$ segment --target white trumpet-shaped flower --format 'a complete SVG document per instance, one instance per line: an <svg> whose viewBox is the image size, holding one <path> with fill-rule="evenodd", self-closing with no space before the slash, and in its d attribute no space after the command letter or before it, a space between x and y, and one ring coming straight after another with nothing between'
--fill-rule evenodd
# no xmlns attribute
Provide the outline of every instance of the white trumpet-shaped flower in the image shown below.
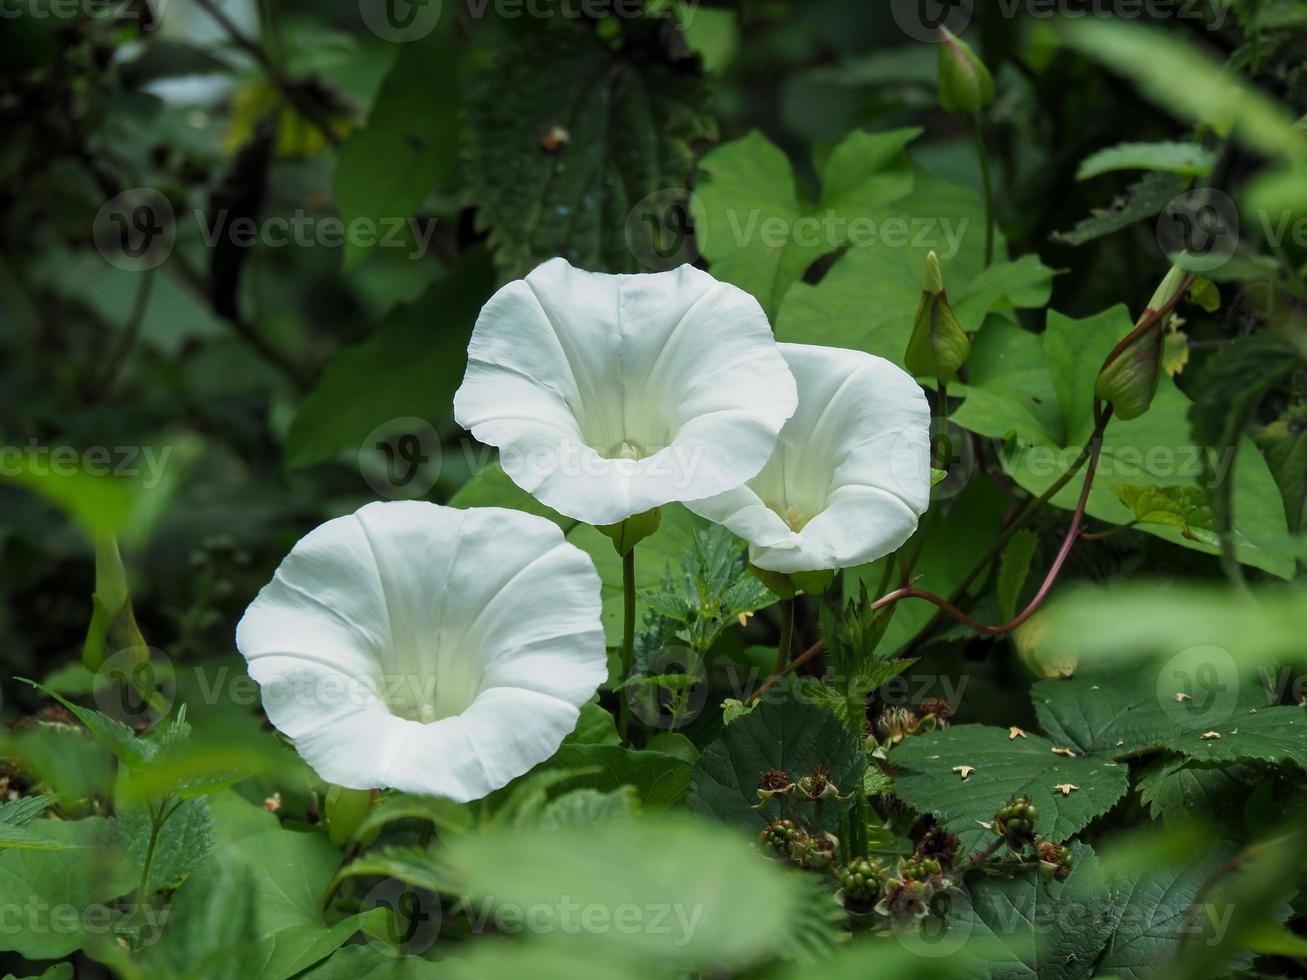
<svg viewBox="0 0 1307 980"><path fill-rule="evenodd" d="M774 341L764 312L752 296L689 266L659 274L609 275L578 271L562 259L553 259L499 290L482 309L469 346L467 372L454 400L455 416L481 442L498 447L503 468L514 482L556 511L594 525L612 524L666 503L707 497L732 489L757 474L771 454L781 427L796 407L795 383Z"/></svg>
<svg viewBox="0 0 1307 980"><path fill-rule="evenodd" d="M781 343L780 348L798 383L799 408L783 428L775 451L761 472L746 484L710 499L686 504L693 511L732 530L750 543L750 561L759 568L784 573L844 568L871 561L890 553L910 537L930 501L929 407L923 393L912 377L889 361L855 350Z"/></svg>
<svg viewBox="0 0 1307 980"><path fill-rule="evenodd" d="M245 613L237 629L236 642L260 688L266 715L325 781L355 789L390 787L466 801L483 797L552 755L577 721L579 710L606 677L605 643L600 620L600 581L589 557L565 540L557 525L542 518L499 508L455 509L422 502L371 503L351 515L326 522L297 543Z"/></svg>

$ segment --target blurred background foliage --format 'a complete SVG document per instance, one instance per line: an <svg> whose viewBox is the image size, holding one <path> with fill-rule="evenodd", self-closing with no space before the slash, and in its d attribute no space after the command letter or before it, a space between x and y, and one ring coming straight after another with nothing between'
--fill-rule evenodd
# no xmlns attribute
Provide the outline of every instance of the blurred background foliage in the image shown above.
<svg viewBox="0 0 1307 980"><path fill-rule="evenodd" d="M931 589L945 595L988 550L1013 512L1061 471L1035 472L1031 450L1079 447L1087 407L1069 401L1134 317L1167 271L1156 217L1190 187L1214 187L1233 200L1240 229L1227 261L1205 271L1217 298L1185 305L1168 341L1163 393L1138 428L1123 429L1115 451L1239 445L1234 534L1247 585L1225 587L1211 500L1100 486L1063 581L1091 590L1013 641L946 627L929 607L905 605L890 623L884 650L928 657L930 676L951 680L963 722L1035 726L1029 682L1078 654L1135 657L1214 642L1251 667L1277 658L1302 669L1298 576L1307 456L1302 360L1307 206L1307 4L1285 0L1185 4L1193 16L1053 18L978 2L965 35L996 77L998 95L985 116L999 231L996 267L982 274L983 203L970 124L937 108L937 47L903 30L904 4L837 0L647 1L634 16L567 3L444 3L416 7L416 29L377 19L386 5L344 0L24 0L0 21L0 537L0 654L8 745L69 799L94 799L110 763L102 750L32 729L49 698L13 678L32 677L73 698L94 693L80 662L89 643L110 652L129 627L158 651L202 744L248 745L252 772L269 744L232 643L235 620L290 546L312 526L382 495L535 507L451 420L474 314L496 286L557 253L586 268L636 273L691 258L759 295L781 339L857 347L902 361L924 267L925 247L741 243L731 222L815 214L969 220L943 271L964 328L978 333L956 421L971 434L918 566ZM777 631L776 611L722 591L730 561L687 513L670 507L640 566L647 676L670 635L687 637L713 667L707 705L742 696L766 673ZM1066 512L1047 508L1018 547L962 591L972 614L994 623L1024 605L1053 559ZM277 796L283 819L314 825L324 801L311 773L294 769L241 782L224 807ZM564 526L595 557L605 581L606 626L616 629L621 569L606 542L589 528ZM427 459L416 484L395 485L381 442L401 451L415 435ZM717 711L695 711L685 730L691 762L722 725ZM141 255L124 254L112 235L136 226L142 202L155 233ZM1294 342L1276 361L1239 360L1270 329ZM806 941L800 928L780 942L740 947L739 959ZM799 613L804 646L817 637L819 612L811 601ZM1182 479L1125 480L1124 484L1198 485L1202 462ZM342 235L334 221L376 224L376 235ZM689 765L658 771L684 794ZM876 565L845 576L875 586L884 569ZM507 972L516 954L480 953ZM1167 579L1170 585L1128 588L1131 578ZM50 476L58 452L76 474ZM575 747L578 765L607 750ZM1218 438L1238 404L1231 443Z"/></svg>

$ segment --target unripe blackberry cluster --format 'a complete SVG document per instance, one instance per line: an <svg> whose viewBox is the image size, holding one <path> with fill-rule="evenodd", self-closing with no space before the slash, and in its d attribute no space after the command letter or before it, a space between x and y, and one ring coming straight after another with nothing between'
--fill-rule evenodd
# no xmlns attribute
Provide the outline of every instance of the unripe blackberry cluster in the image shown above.
<svg viewBox="0 0 1307 980"><path fill-rule="evenodd" d="M1073 859L1073 855L1069 847L1046 842L1041 844L1038 849L1038 856L1040 864L1040 871L1043 876L1064 880L1069 876Z"/></svg>
<svg viewBox="0 0 1307 980"><path fill-rule="evenodd" d="M791 846L800 838L801 833L792 820L784 819L779 819L770 823L760 832L759 837L764 845L782 856L789 857Z"/></svg>
<svg viewBox="0 0 1307 980"><path fill-rule="evenodd" d="M839 869L836 876L843 890L845 903L852 905L872 905L879 896L884 882L885 872L880 863L864 859L857 859Z"/></svg>
<svg viewBox="0 0 1307 980"><path fill-rule="evenodd" d="M1028 797L1021 797L1010 801L999 810L993 822L993 830L997 835L1005 838L1011 845L1018 845L1030 842L1034 837L1034 830L1038 817L1038 810Z"/></svg>
<svg viewBox="0 0 1307 980"><path fill-rule="evenodd" d="M900 864L899 873L900 877L905 879L922 880L941 873L941 863L935 858L923 858L918 860L905 860Z"/></svg>

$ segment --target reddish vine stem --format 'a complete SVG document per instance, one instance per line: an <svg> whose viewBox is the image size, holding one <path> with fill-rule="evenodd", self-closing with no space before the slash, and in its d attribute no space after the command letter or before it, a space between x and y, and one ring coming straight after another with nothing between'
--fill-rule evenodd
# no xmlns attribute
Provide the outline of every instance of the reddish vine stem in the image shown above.
<svg viewBox="0 0 1307 980"><path fill-rule="evenodd" d="M1104 432L1111 416L1111 409L1096 401L1094 408L1095 428L1087 445L1088 461L1080 495L1073 513L1070 525L1057 554L1039 589L1028 605L1011 621L995 626L979 622L949 601L930 592L906 584L871 603L870 610L884 608L904 599L912 598L926 600L977 632L988 635L1003 635L1016 629L1029 619L1042 604L1058 577L1080 535L1080 530L1101 453ZM819 640L798 657L774 673L749 696L746 703L753 703L783 678L813 658L824 649L824 642Z"/></svg>

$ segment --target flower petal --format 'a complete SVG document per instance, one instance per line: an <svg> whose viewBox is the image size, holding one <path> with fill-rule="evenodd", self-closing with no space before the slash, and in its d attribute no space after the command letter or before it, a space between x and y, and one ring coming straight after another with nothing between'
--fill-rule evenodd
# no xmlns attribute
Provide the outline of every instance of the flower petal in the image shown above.
<svg viewBox="0 0 1307 980"><path fill-rule="evenodd" d="M741 490L686 504L696 513L722 524L750 542L750 560L761 569L790 572L850 567L880 558L908 540L929 503L929 408L921 389L911 377L887 360L857 351L784 343L780 347L799 385L799 407L783 429L776 449L764 469ZM798 531L786 538L780 529Z"/></svg>
<svg viewBox="0 0 1307 980"><path fill-rule="evenodd" d="M773 340L764 312L750 295L689 266L659 274L613 276L580 271L556 258L498 291L481 311L471 340L467 373L455 399L455 417L480 441L498 447L505 472L520 486L560 513L594 524L609 524L672 501L697 499L737 487L758 472L770 454L778 432L797 404L794 382Z"/></svg>
<svg viewBox="0 0 1307 980"><path fill-rule="evenodd" d="M513 778L548 757L574 725L579 708L606 677L606 656L600 617L600 581L588 555L566 542L559 527L544 518L496 508L458 510L421 502L373 503L346 517L327 522L301 540L248 609L237 629L237 644L261 688L267 715L323 779L355 789L388 786L473 800L495 788L487 780ZM436 742L457 748L457 754L413 755ZM512 701L512 712L496 709Z"/></svg>

